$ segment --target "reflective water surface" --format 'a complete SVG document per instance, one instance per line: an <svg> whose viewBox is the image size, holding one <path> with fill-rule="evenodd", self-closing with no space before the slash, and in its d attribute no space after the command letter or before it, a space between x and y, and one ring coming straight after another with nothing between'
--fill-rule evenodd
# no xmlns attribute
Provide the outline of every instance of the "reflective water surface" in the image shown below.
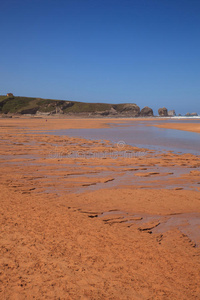
<svg viewBox="0 0 200 300"><path fill-rule="evenodd" d="M200 133L197 133L172 129L167 129L159 128L152 125L162 124L163 122L159 120L157 121L153 120L151 121L133 121L126 124L118 124L118 126L112 124L110 128L92 129L80 129L60 130L52 131L52 134L61 135L65 135L73 137L79 137L89 139L104 140L109 140L115 143L122 141L130 145L145 148L157 150L171 150L175 152L190 153L200 155ZM200 124L200 120L185 120L180 123L189 123L191 124L196 123ZM177 120L169 120L164 120L164 124L165 123L177 123L181 121Z"/></svg>

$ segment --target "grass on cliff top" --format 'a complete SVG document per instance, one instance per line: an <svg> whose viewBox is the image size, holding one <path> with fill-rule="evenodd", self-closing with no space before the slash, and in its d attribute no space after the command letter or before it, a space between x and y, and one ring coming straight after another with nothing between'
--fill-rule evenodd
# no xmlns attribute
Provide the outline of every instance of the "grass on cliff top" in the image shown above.
<svg viewBox="0 0 200 300"><path fill-rule="evenodd" d="M112 106L111 104L97 103L88 103L76 102L72 105L74 106L69 107L64 110L65 113L70 113L68 112L75 113L92 112L102 111L109 110L110 110Z"/></svg>
<svg viewBox="0 0 200 300"><path fill-rule="evenodd" d="M49 112L54 110L56 105L59 101L60 100L54 100L37 98L25 97L14 97L0 96L0 103L4 101L5 99L5 103L1 108L1 112L6 113L20 113L24 110L38 108L38 110L45 112Z"/></svg>
<svg viewBox="0 0 200 300"><path fill-rule="evenodd" d="M4 98L4 100L7 100L5 104L3 105L2 110L3 113L15 113L19 112L24 109L30 106L34 107L35 105L35 98L19 97L6 97L7 99ZM30 105L31 104L33 105Z"/></svg>
<svg viewBox="0 0 200 300"><path fill-rule="evenodd" d="M8 97L5 95L0 95L0 113L30 113L27 111L32 109L36 112L37 110L41 112L51 112L57 109L55 107L61 107L65 113L90 113L101 112L109 110L113 107L118 111L122 111L125 104L119 104L115 105L104 103L88 103L71 101L47 99L27 97L19 97L21 96L16 97L14 96ZM65 107L65 103L67 104L68 101L71 104L67 107Z"/></svg>
<svg viewBox="0 0 200 300"><path fill-rule="evenodd" d="M0 95L0 102L1 102L7 98L9 98L5 95Z"/></svg>

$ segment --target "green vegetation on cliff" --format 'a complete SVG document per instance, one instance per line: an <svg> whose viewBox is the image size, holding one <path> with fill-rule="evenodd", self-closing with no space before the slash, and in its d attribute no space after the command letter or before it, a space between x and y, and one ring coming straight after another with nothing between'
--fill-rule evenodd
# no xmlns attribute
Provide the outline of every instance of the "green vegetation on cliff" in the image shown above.
<svg viewBox="0 0 200 300"><path fill-rule="evenodd" d="M67 113L71 112L73 113L90 112L101 112L106 110L110 110L112 106L111 104L97 103L89 103L75 102L72 106L65 109L64 111Z"/></svg>
<svg viewBox="0 0 200 300"><path fill-rule="evenodd" d="M5 96L0 96L0 113L5 113L5 114L9 113L28 114L34 114L38 111L43 112L53 112L58 107L65 104L67 102L65 101L46 99L37 98L23 97L17 97L13 96L9 97Z"/></svg>
<svg viewBox="0 0 200 300"><path fill-rule="evenodd" d="M46 99L15 96L6 96L2 95L4 96L0 96L0 114L32 114L47 113L54 114L58 113L69 114L77 114L81 113L96 114L127 114L127 113L133 116L138 116L140 113L140 108L135 104L117 104L115 105L103 103L88 103L73 101L56 100Z"/></svg>

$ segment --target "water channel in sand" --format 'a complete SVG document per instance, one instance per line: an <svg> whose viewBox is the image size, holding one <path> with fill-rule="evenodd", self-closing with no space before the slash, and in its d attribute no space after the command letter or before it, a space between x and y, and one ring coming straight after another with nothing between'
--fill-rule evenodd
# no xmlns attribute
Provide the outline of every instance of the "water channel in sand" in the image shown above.
<svg viewBox="0 0 200 300"><path fill-rule="evenodd" d="M200 155L200 134L198 133L184 131L172 129L166 129L155 127L154 125L162 124L163 121L157 120L159 121L152 120L154 121L143 121L131 122L124 124L118 124L117 126L112 124L110 128L92 129L76 129L52 131L52 134L58 135L60 136L65 135L73 137L78 137L95 140L108 140L114 143L123 142L126 144L142 148L146 148L158 151L172 151L176 153L191 153L196 155ZM130 223L130 227L135 224L142 225L153 222L158 221L155 225L145 227L141 230L149 230L150 233L163 233L173 228L177 228L195 242L194 246L200 246L200 240L199 230L200 226L200 217L198 213L191 213L174 215L160 216L138 214L130 215L126 213L118 211L106 212L97 216L105 219L105 222L113 223ZM184 123L199 123L199 120L184 120ZM165 120L165 123L178 123L178 120ZM177 176L176 171L172 176ZM121 215L117 219L115 215ZM122 177L120 175L120 182L122 181ZM127 173L125 177L129 177ZM128 178L126 178L126 184ZM106 221L107 218L110 221Z"/></svg>
<svg viewBox="0 0 200 300"><path fill-rule="evenodd" d="M51 131L52 134L61 136L64 135L72 137L78 137L95 140L108 140L114 143L119 143L117 142L122 141L128 145L160 151L166 150L171 151L185 153L189 153L197 155L200 155L200 134L198 133L184 131L172 129L165 129L156 127L153 125L158 125L164 122L160 120L156 121L155 120L151 121L135 121L124 124L120 124L120 119L119 124L113 126L112 123L110 128L90 129L75 129L59 130ZM192 124L199 123L199 120L185 120L180 122ZM181 121L169 119L171 120L165 120L165 123L177 123Z"/></svg>
<svg viewBox="0 0 200 300"><path fill-rule="evenodd" d="M188 236L191 240L195 242L194 246L200 246L200 213L188 213L167 215L163 216L159 215L143 214L132 214L125 212L115 210L117 211L111 211L105 212L95 216L103 219L105 223L112 225L114 223L126 223L130 226L138 224L138 230L143 231L147 231L150 233L164 233L171 229L176 228L180 230L184 234Z"/></svg>

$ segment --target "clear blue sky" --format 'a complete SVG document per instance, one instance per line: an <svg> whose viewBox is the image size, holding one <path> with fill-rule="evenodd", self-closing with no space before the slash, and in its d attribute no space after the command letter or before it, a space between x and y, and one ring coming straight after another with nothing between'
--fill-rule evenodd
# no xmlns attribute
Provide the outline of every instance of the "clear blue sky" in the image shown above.
<svg viewBox="0 0 200 300"><path fill-rule="evenodd" d="M15 95L59 99L64 99L90 102L127 103L137 103L141 108L147 105L153 108L156 114L158 108L165 106L169 109L175 109L177 113L183 113L196 111L200 114L200 0L0 0L0 95L12 91Z"/></svg>

